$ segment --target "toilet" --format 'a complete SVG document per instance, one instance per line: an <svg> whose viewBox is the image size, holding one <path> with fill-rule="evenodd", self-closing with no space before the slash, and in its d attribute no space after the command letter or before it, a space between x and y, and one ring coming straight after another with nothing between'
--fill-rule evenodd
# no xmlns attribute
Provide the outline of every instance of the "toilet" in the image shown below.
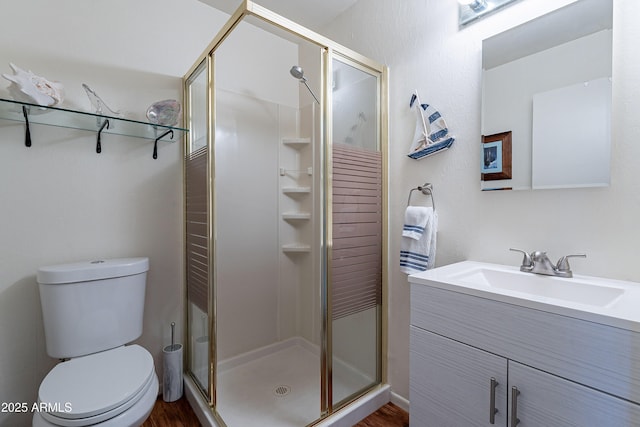
<svg viewBox="0 0 640 427"><path fill-rule="evenodd" d="M54 358L63 359L46 376L39 387L37 404L32 423L33 427L72 426L128 427L141 425L151 412L158 395L158 379L155 371L153 358L147 350L136 344L127 345L142 334L146 279L149 263L148 258L124 258L92 261L39 268L37 273L45 332L47 354Z"/></svg>

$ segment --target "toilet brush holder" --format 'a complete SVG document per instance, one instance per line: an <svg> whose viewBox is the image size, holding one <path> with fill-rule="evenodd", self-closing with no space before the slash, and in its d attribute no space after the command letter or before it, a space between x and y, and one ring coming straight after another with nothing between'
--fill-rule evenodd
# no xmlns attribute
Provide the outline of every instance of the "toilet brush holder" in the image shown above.
<svg viewBox="0 0 640 427"><path fill-rule="evenodd" d="M163 400L166 402L172 402L181 398L183 393L183 349L181 344L174 344L174 331L175 323L172 323L172 344L163 348Z"/></svg>

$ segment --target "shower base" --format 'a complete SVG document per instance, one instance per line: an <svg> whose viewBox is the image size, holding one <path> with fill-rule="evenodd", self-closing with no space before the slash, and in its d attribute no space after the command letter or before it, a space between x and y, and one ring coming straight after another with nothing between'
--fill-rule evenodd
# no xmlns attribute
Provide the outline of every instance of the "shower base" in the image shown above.
<svg viewBox="0 0 640 427"><path fill-rule="evenodd" d="M217 406L219 414L229 427L261 427L265 426L302 427L320 418L320 402L319 353L316 346L299 337L288 340L220 362L218 377ZM317 425L324 427L351 426L389 401L389 386L380 386ZM352 391L370 384L371 380L357 371L341 363L334 363L334 395L338 398L345 397ZM195 384L187 375L185 381L185 391L188 399L201 422L205 426L218 427L208 407L202 400Z"/></svg>

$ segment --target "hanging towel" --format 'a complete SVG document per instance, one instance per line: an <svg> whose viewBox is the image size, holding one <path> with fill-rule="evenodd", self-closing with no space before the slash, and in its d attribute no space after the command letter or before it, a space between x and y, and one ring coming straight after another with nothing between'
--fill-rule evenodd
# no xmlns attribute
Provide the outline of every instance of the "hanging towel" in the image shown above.
<svg viewBox="0 0 640 427"><path fill-rule="evenodd" d="M437 232L438 220L437 212L430 207L423 209L427 210L427 220L424 231L417 240L411 237L404 236L404 229L401 243L400 260L400 269L402 273L411 274L433 268L435 263Z"/></svg>
<svg viewBox="0 0 640 427"><path fill-rule="evenodd" d="M406 210L402 236L417 240L421 237L424 232L428 221L432 213L431 208L414 206L408 206Z"/></svg>

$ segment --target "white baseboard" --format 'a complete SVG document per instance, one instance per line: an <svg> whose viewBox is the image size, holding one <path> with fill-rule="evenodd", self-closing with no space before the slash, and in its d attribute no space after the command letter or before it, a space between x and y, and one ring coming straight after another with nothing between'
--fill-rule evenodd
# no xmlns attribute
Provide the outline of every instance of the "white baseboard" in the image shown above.
<svg viewBox="0 0 640 427"><path fill-rule="evenodd" d="M409 412L410 405L410 401L407 399L392 391L390 394L390 401L399 407L408 412Z"/></svg>

